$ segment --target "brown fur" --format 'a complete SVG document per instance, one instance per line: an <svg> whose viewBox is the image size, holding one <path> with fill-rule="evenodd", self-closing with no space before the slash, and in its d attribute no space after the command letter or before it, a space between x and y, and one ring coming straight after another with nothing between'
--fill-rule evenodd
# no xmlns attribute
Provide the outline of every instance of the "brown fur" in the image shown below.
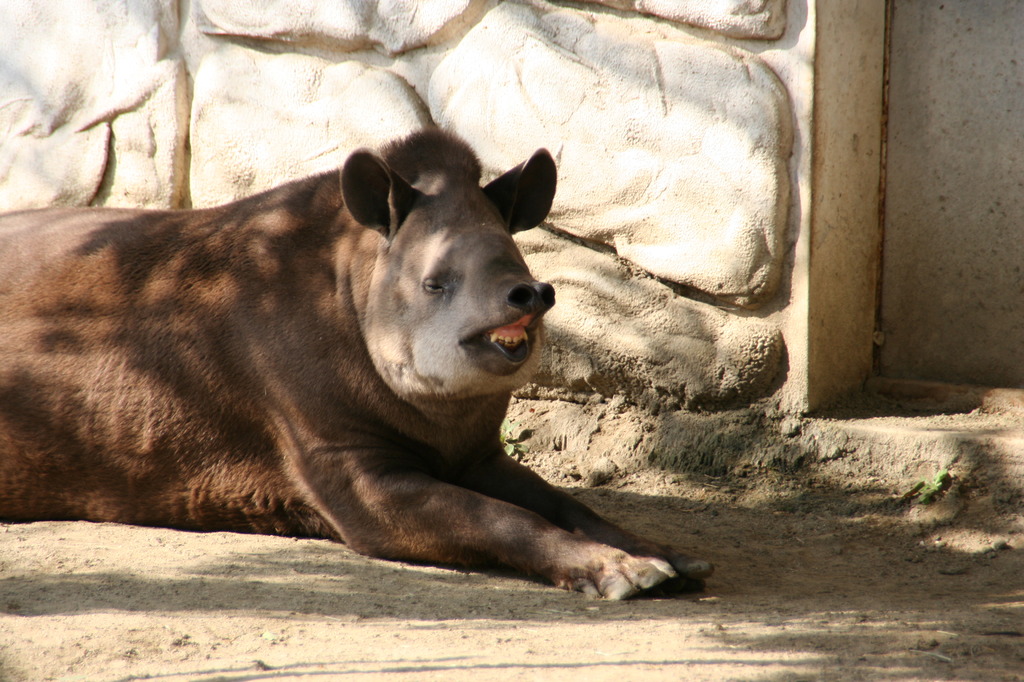
<svg viewBox="0 0 1024 682"><path fill-rule="evenodd" d="M479 164L463 141L432 130L352 162L350 175L391 202L375 213L386 225L358 223L345 205L338 172L319 174L219 208L185 211L51 209L0 217L0 468L0 519L83 519L208 530L226 530L329 537L373 556L447 563L503 563L577 589L624 597L648 586L651 562L630 555L667 559L684 577L701 578L711 568L614 527L503 455L497 433L510 396L499 377L450 394L405 395L378 372L368 341L390 343L391 320L375 319L375 310L405 311L423 292L408 270L431 265L419 250L427 235L444 231L486 263L461 275L482 287L464 310L489 319L480 329L507 324L520 316L499 294L518 281L537 288L508 235L509 222L539 223L551 201L542 195L538 204L497 205L531 183L553 187L553 168L543 156L482 193ZM538 301L531 338L540 338L539 318L550 302ZM497 368L503 361L487 351L480 367ZM443 189L433 194L422 192L424 177ZM376 172L371 158L381 158L391 174ZM518 382L518 366L500 370Z"/></svg>

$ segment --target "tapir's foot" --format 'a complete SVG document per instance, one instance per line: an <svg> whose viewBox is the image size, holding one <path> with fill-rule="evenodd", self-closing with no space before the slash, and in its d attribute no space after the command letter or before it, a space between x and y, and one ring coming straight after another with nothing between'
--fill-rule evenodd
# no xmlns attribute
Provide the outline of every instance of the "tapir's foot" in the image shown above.
<svg viewBox="0 0 1024 682"><path fill-rule="evenodd" d="M622 600L655 587L670 579L678 577L678 572L665 560L654 558L637 558L620 551L616 551L592 568L573 571L574 575L558 581L559 586L594 596L599 596L614 600Z"/></svg>
<svg viewBox="0 0 1024 682"><path fill-rule="evenodd" d="M672 556L672 562L656 557L635 557L620 551L612 551L610 556L603 557L599 564L593 568L574 571L572 575L556 582L562 587L613 600L622 600L644 593L658 594L700 590L703 586L703 579L713 573L713 567L708 562L677 555Z"/></svg>

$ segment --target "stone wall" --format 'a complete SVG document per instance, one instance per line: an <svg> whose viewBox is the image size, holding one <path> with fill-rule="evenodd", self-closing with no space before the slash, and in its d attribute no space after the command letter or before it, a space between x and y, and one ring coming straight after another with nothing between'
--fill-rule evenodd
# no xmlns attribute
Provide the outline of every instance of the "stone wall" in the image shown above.
<svg viewBox="0 0 1024 682"><path fill-rule="evenodd" d="M555 5L539 1L447 0L347 0L343 1L117 0L78 3L73 14L55 0L6 0L0 7L0 211L54 205L198 207L222 203L316 171L337 167L355 147L372 146L431 123L456 130L478 150L488 175L513 167L540 146L550 149L559 163L560 187L545 230L524 233L520 242L536 275L555 284L560 301L549 317L550 349L531 396L619 395L641 404L696 407L750 402L774 392L798 407L806 390L800 369L806 355L794 303L795 246L807 230L814 11L804 0L609 0Z"/></svg>

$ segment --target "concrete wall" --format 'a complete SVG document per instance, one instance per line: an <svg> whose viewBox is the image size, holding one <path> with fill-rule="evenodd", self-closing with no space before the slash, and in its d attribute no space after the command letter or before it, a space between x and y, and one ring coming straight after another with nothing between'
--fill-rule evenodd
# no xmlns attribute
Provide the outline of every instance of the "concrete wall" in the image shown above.
<svg viewBox="0 0 1024 682"><path fill-rule="evenodd" d="M896 0L893 17L882 315L881 373L887 377L1024 388L1024 33L1020 32L1024 9L1018 0L981 0L939 3L920 0Z"/></svg>
<svg viewBox="0 0 1024 682"><path fill-rule="evenodd" d="M883 0L731 0L726 2L617 0L559 6L535 0L423 0L414 14L396 2L289 0L262 7L224 0L120 0L79 6L72 14L54 0L7 0L0 10L0 211L48 205L207 206L247 195L295 177L338 166L352 148L378 144L431 122L458 131L478 149L489 176L500 173L543 145L555 152L560 168L560 190L546 230L524 234L521 244L534 271L559 288L559 304L549 316L551 348L531 395L546 397L624 396L633 402L671 408L742 404L772 395L785 410L807 410L860 386L870 369L878 233L877 206Z"/></svg>

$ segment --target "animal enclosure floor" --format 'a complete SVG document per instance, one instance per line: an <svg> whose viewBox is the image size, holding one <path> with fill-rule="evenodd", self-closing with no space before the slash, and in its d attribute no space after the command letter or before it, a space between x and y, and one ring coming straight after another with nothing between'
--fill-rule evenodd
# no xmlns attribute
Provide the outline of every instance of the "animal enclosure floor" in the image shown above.
<svg viewBox="0 0 1024 682"><path fill-rule="evenodd" d="M1024 680L1024 527L1019 514L997 509L981 492L964 492L954 521L930 522L892 491L826 484L807 476L773 475L713 479L643 470L598 488L572 488L574 494L623 525L684 547L718 564L703 594L612 603L569 593L505 572L436 568L367 559L331 542L223 533L195 533L105 524L50 522L0 525L0 680L377 680L843 680ZM533 463L560 486L558 457L551 454Z"/></svg>

